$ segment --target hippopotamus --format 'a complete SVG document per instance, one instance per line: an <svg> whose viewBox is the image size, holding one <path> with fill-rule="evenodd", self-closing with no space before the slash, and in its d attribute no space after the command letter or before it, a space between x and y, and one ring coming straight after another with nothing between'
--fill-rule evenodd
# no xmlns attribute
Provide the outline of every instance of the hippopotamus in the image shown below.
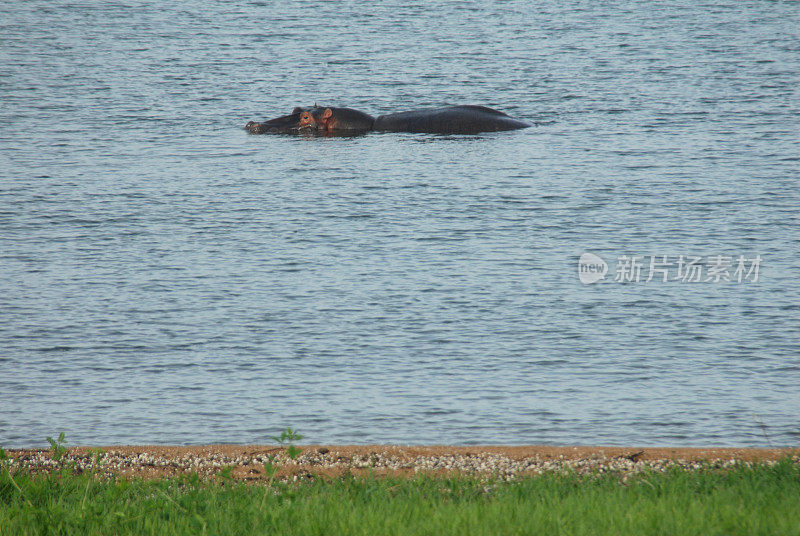
<svg viewBox="0 0 800 536"><path fill-rule="evenodd" d="M291 114L261 123L249 122L244 128L252 133L290 133L307 132L328 135L356 134L377 131L446 134L472 134L528 128L530 124L513 118L502 112L484 106L464 105L419 110L383 115L376 117L351 108L321 107L316 105L311 108L296 107Z"/></svg>

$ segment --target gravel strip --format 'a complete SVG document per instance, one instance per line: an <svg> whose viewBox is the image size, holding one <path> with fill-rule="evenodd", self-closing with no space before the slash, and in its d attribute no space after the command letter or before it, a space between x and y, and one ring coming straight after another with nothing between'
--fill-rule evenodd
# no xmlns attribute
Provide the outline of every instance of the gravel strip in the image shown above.
<svg viewBox="0 0 800 536"><path fill-rule="evenodd" d="M46 472L67 468L76 472L93 471L109 476L122 475L154 477L196 473L206 477L223 473L240 480L267 480L265 464L269 463L278 468L274 478L282 480L295 480L317 476L338 476L346 473L405 476L421 473L481 475L510 480L519 476L556 472L573 472L584 475L610 472L624 476L647 471L665 471L671 468L690 470L709 468L721 469L756 463L774 464L780 456L791 456L794 463L800 463L800 452L782 449L770 456L749 457L732 455L721 457L655 457L646 455L646 450L622 449L620 454L610 455L602 449L592 453L570 453L568 446L563 454L512 454L488 450L453 448L454 452L414 453L422 448L404 449L400 447L381 448L357 447L301 447L302 453L293 460L282 448L254 447L218 449L211 447L199 448L109 447L105 449L71 449L56 461L49 450L8 450L11 468L23 468L32 472ZM447 450L440 447L431 450Z"/></svg>

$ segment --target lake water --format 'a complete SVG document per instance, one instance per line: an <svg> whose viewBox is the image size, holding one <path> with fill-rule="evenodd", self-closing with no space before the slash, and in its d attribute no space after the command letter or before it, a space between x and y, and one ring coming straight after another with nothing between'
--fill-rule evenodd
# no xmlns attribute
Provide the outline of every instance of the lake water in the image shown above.
<svg viewBox="0 0 800 536"><path fill-rule="evenodd" d="M71 444L135 444L262 443L288 425L315 443L483 444L564 444L730 446L799 445L800 436L800 6L797 2L424 2L184 2L124 2L3 2L0 16L0 446L34 446L63 430ZM446 104L484 104L535 124L527 130L471 136L374 133L350 139L247 135L242 125L315 103L358 108L374 115ZM607 262L606 278L589 285L579 280L578 261L586 252ZM680 280L680 256L701 269L701 281ZM621 257L635 256L642 265L639 282Z"/></svg>

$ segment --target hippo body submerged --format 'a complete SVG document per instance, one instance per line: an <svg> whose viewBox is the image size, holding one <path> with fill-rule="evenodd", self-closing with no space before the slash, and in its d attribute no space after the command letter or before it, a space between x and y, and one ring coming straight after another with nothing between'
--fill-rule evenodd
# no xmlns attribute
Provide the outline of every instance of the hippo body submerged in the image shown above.
<svg viewBox="0 0 800 536"><path fill-rule="evenodd" d="M322 107L316 106L309 108L295 108L292 114L261 123L249 122L244 128L252 133L296 133L307 132L325 135L354 134L376 131L446 134L473 134L526 128L532 125L513 118L502 112L484 106L464 105L419 110L382 115L375 118L361 111L349 108Z"/></svg>
<svg viewBox="0 0 800 536"><path fill-rule="evenodd" d="M374 130L379 131L452 134L473 134L484 132L504 131L525 128L530 126L529 124L512 118L504 113L482 106L464 105L397 113L379 116L375 121Z"/></svg>

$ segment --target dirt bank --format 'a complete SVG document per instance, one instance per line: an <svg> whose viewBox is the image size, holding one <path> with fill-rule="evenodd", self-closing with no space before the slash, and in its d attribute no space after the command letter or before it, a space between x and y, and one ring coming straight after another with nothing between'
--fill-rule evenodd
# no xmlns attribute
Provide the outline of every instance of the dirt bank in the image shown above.
<svg viewBox="0 0 800 536"><path fill-rule="evenodd" d="M738 463L771 462L789 456L800 461L800 449L696 448L505 446L338 446L310 445L300 446L301 454L292 460L283 447L256 445L207 445L203 446L111 446L98 448L80 447L69 449L60 462L54 460L50 449L16 449L7 451L15 466L26 467L35 471L48 471L70 463L75 470L98 470L107 474L153 477L195 473L206 476L216 475L222 472L238 479L256 481L268 479L265 463L277 465L276 478L334 477L345 473L399 476L408 476L419 473L451 473L493 475L508 478L551 471L574 471L584 473L610 471L633 473L648 470L665 470L670 467L693 469L709 465L722 468Z"/></svg>

